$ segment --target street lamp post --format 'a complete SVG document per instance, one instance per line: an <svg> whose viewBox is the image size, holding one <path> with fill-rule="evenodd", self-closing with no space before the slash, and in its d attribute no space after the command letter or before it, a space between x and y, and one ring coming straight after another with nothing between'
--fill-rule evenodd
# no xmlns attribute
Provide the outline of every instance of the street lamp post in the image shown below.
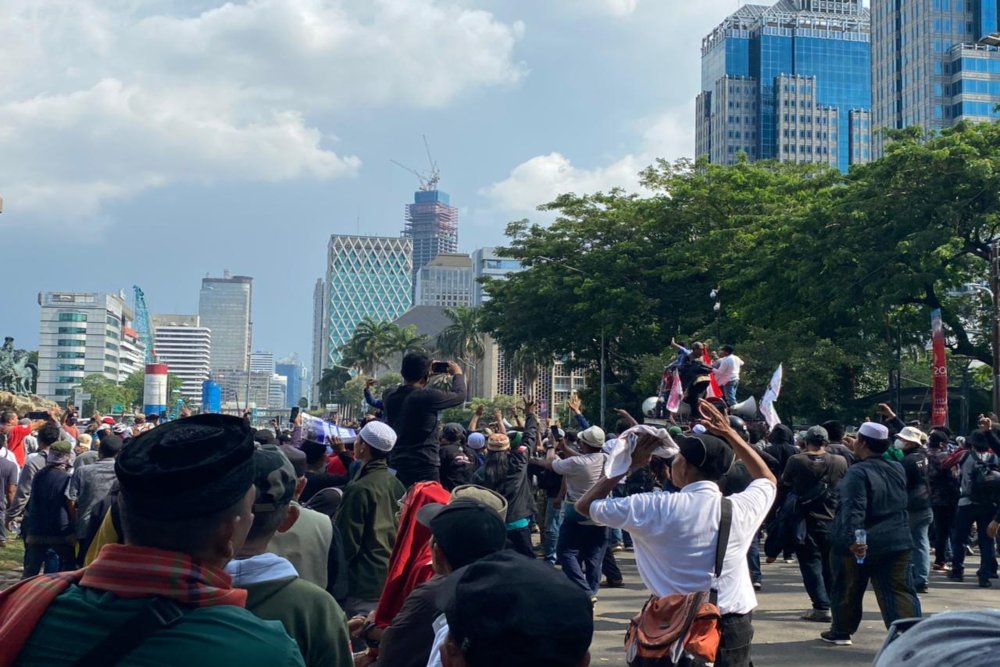
<svg viewBox="0 0 1000 667"><path fill-rule="evenodd" d="M998 241L994 241L991 246L990 273L990 287L970 282L966 287L986 294L990 297L991 309L992 368L992 404L994 413L1000 414L1000 299L1000 258L1000 251L998 251Z"/></svg>
<svg viewBox="0 0 1000 667"><path fill-rule="evenodd" d="M710 296L714 301L713 310L715 314L716 324L716 347L722 346L721 331L721 288L717 287L711 290Z"/></svg>

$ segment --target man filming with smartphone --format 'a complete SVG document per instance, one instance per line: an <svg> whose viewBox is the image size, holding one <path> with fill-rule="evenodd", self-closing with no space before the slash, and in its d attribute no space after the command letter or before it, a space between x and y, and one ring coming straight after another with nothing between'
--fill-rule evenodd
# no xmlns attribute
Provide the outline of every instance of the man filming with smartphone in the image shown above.
<svg viewBox="0 0 1000 667"><path fill-rule="evenodd" d="M404 384L389 390L383 396L384 414L386 422L396 431L398 438L390 457L390 466L396 470L397 478L408 487L419 481L440 481L439 426L438 414L442 410L462 404L466 398L465 382L461 367L455 362L432 361L428 355L418 352L410 352L403 357L401 367ZM452 377L450 390L427 387L432 375L448 374Z"/></svg>

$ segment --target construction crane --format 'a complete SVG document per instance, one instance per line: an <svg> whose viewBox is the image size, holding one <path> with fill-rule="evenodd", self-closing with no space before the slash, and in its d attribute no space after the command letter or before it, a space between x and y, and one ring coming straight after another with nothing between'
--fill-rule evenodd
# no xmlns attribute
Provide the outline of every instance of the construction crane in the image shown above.
<svg viewBox="0 0 1000 667"><path fill-rule="evenodd" d="M135 327L140 339L145 347L145 363L150 364L157 363L154 347L154 340L149 313L145 300L143 290L138 286L134 284L135 308Z"/></svg>
<svg viewBox="0 0 1000 667"><path fill-rule="evenodd" d="M429 163L430 169L429 175L422 173L395 160L389 159L393 164L411 173L417 177L420 183L420 191L432 191L436 190L440 179L440 173L437 165L432 156L426 135L422 135Z"/></svg>

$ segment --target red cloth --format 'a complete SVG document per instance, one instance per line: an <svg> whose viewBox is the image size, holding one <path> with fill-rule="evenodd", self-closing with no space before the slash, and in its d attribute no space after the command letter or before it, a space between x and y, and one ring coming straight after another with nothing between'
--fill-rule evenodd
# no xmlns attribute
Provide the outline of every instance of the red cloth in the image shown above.
<svg viewBox="0 0 1000 667"><path fill-rule="evenodd" d="M722 392L720 387L713 372L710 376L710 386L706 393L706 397L721 398L722 396ZM712 367L712 361L708 347L706 344L703 351L703 362Z"/></svg>
<svg viewBox="0 0 1000 667"><path fill-rule="evenodd" d="M417 513L424 506L431 503L447 504L451 494L438 482L429 481L415 483L404 498L395 545L391 556L385 585L376 610L375 625L380 628L388 627L408 596L415 587L428 580L434 575L430 545L431 530L417 521Z"/></svg>
<svg viewBox="0 0 1000 667"><path fill-rule="evenodd" d="M349 473L347 468L341 459L337 454L328 457L326 469L326 473L338 476L347 477Z"/></svg>
<svg viewBox="0 0 1000 667"><path fill-rule="evenodd" d="M8 433L8 438L7 447L15 456L19 467L23 467L26 459L26 454L23 441L32 431L32 425L15 425Z"/></svg>
<svg viewBox="0 0 1000 667"><path fill-rule="evenodd" d="M126 545L109 544L105 546L91 565L81 570L39 576L24 580L0 593L0 667L11 667L49 606L73 584L113 593L122 598L166 597L184 605L199 607L226 605L245 607L248 591L232 587L232 579L225 571L205 564L183 553Z"/></svg>

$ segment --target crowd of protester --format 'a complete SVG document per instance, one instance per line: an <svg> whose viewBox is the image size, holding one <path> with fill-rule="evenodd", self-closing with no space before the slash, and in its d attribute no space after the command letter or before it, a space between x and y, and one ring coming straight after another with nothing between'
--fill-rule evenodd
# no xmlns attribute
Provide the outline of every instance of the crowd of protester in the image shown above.
<svg viewBox="0 0 1000 667"><path fill-rule="evenodd" d="M847 646L861 625L863 593L871 582L885 626L921 616L920 596L932 586L932 571L962 582L973 525L979 550L978 586L991 587L998 574L995 553L1000 419L984 414L976 431L961 439L943 427L907 426L884 404L881 418L850 430L833 420L796 433L785 425L748 424L728 411L736 403L741 361L730 347L709 364L698 342L678 349L676 365L692 421L643 426L621 409L613 433L589 423L575 394L568 403L570 425L544 418L531 398L507 414L477 409L469 424L439 423L440 411L468 401L462 368L453 362L437 375L427 354L407 353L401 364L402 384L377 397L364 390L372 411L343 438L296 418L255 431L246 418L203 413L160 424L158 415L137 416L131 425L96 413L83 426L73 409L22 420L12 413L0 413L0 540L24 539L24 580L0 594L0 664L182 664L450 666L535 665L581 667L587 664L601 588L625 585L615 554L630 548L650 600L630 626L630 639L676 599L710 593L716 642L709 655L718 667L750 665L757 592L765 589L760 560L797 562L810 606L801 621L830 624L819 636L827 643ZM704 399L714 375L723 396Z"/></svg>

